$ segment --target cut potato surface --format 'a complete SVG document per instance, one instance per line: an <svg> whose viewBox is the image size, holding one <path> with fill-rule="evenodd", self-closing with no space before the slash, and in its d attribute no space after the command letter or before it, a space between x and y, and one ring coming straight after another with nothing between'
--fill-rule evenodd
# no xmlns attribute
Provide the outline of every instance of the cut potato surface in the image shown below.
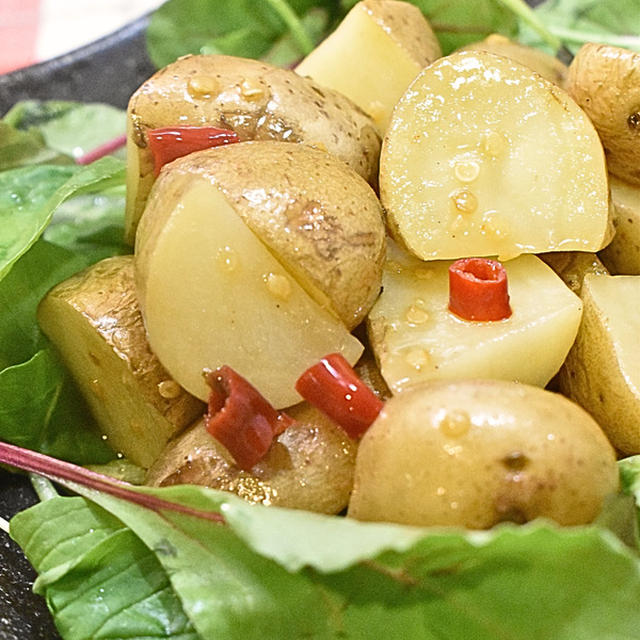
<svg viewBox="0 0 640 640"><path fill-rule="evenodd" d="M178 385L160 363L149 347L136 296L134 281L133 256L121 256L104 260L54 287L43 300L38 309L38 321L43 331L54 343L87 401L102 432L113 449L141 467L149 467L159 455L168 441L205 412L204 405Z"/></svg>
<svg viewBox="0 0 640 640"><path fill-rule="evenodd" d="M293 405L301 400L294 388L297 378L309 367L328 353L340 352L353 364L362 354L362 346L339 320L312 300L297 282L280 264L240 218L219 189L203 178L186 176L181 197L165 203L165 216L157 216L148 207L144 214L136 248L136 275L141 306L150 344L162 363L183 386L197 397L205 400L209 393L202 371L228 365L246 378L277 408ZM149 229L143 229L148 219Z"/></svg>
<svg viewBox="0 0 640 640"><path fill-rule="evenodd" d="M371 188L362 178L335 157L302 146L276 142L250 141L190 154L168 165L159 180L162 190L157 190L146 214L148 227L151 216L163 216L192 176L200 176L217 185L241 218L314 299L341 319L350 330L360 323L373 304L379 292L385 251L385 227L380 202ZM163 228L159 221L155 229Z"/></svg>
<svg viewBox="0 0 640 640"><path fill-rule="evenodd" d="M383 292L368 317L369 339L385 380L394 393L402 392L424 381L435 379L492 378L518 381L544 387L560 367L573 342L580 322L582 305L579 298L571 292L554 272L535 256L523 256L503 264L507 273L512 314L507 320L488 322L478 322L463 320L448 310L449 294L448 268L451 263L446 261L421 262L392 245L383 279Z"/></svg>
<svg viewBox="0 0 640 640"><path fill-rule="evenodd" d="M360 442L356 459L354 487L347 514L358 519L428 526L446 525L485 529L504 521L523 523L538 517L550 518L563 525L590 523L600 512L605 499L618 490L618 473L614 451L596 422L578 406L560 395L534 387L505 381L466 380L452 383L432 382L391 398Z"/></svg>
<svg viewBox="0 0 640 640"><path fill-rule="evenodd" d="M603 150L594 128L580 108L559 88L522 65L485 52L460 52L434 62L416 78L396 107L383 144L380 174L381 197L394 237L421 259L455 259L460 257L497 255L503 260L525 253L566 250L597 251L609 240L608 188Z"/></svg>
<svg viewBox="0 0 640 640"><path fill-rule="evenodd" d="M210 126L233 130L241 140L275 140L314 146L339 158L373 184L377 183L380 139L372 120L345 96L320 86L290 70L278 68L260 61L221 55L183 57L155 74L134 93L128 105L127 134L127 173L126 238L133 245L137 225L154 179L153 162L147 139L148 131L155 128L180 125Z"/></svg>
<svg viewBox="0 0 640 640"><path fill-rule="evenodd" d="M248 472L238 468L227 450L207 432L201 421L170 443L147 475L146 483L157 486L167 486L179 484L197 484L235 493L249 502L334 514L346 507L353 484L356 444L347 437L343 430L317 410L306 403L302 403L286 411L296 422L276 438L264 458Z"/></svg>
<svg viewBox="0 0 640 640"><path fill-rule="evenodd" d="M598 422L616 448L626 454L639 454L640 450L640 317L637 304L640 299L640 276L615 276L587 275L582 290L584 306L583 319L576 340L558 377L561 391L585 408Z"/></svg>
<svg viewBox="0 0 640 640"><path fill-rule="evenodd" d="M500 34L492 34L483 40L467 45L461 50L468 51L484 51L508 58L527 67L536 72L544 78L564 88L568 71L568 67L558 59L539 49L533 48L511 40Z"/></svg>
<svg viewBox="0 0 640 640"><path fill-rule="evenodd" d="M365 0L355 5L332 34L328 37L294 69L301 75L310 77L320 85L336 90L345 95L372 117L381 133L385 131L395 105L411 82L423 68L441 55L440 46L430 26L419 9L410 3L393 0Z"/></svg>

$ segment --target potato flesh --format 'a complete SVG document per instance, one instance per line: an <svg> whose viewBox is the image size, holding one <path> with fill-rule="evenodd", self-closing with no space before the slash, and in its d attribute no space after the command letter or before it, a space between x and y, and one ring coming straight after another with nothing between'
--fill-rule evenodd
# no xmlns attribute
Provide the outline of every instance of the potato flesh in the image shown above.
<svg viewBox="0 0 640 640"><path fill-rule="evenodd" d="M355 4L336 30L302 61L295 69L300 75L309 76L319 84L340 92L345 95L372 117L381 133L386 130L394 107L406 89L422 68L441 55L437 39L420 11L408 3L385 0L368 1ZM387 19L391 16L396 17L393 23Z"/></svg>
<svg viewBox="0 0 640 640"><path fill-rule="evenodd" d="M560 391L585 408L599 423L615 447L626 454L640 454L640 340L640 316L637 309L637 302L640 298L640 276L617 276L587 275L585 279L582 292L584 303L583 320L575 343L559 376Z"/></svg>
<svg viewBox="0 0 640 640"><path fill-rule="evenodd" d="M506 320L493 322L468 322L448 311L448 268L451 263L446 261L422 262L392 246L383 278L383 292L369 315L368 327L370 341L385 380L394 393L399 393L422 382L435 379L492 378L518 381L544 387L560 367L575 338L581 318L581 302L547 266L534 256L525 255L504 264L508 277L512 316Z"/></svg>
<svg viewBox="0 0 640 640"><path fill-rule="evenodd" d="M38 321L43 331L56 346L84 396L105 438L112 448L136 464L146 468L152 464L170 438L179 433L204 412L204 405L188 394L173 380L149 348L135 293L132 256L120 256L105 260L59 284L47 294L38 308Z"/></svg>
<svg viewBox="0 0 640 640"><path fill-rule="evenodd" d="M361 520L387 521L424 526L461 526L477 529L489 528L503 521L525 522L538 517L550 518L563 525L586 524L598 515L606 497L618 490L618 474L614 451L595 421L579 407L561 396L535 387L502 381L468 380L454 383L434 382L391 398L380 415L361 440L357 454L354 487L347 514Z"/></svg>
<svg viewBox="0 0 640 640"><path fill-rule="evenodd" d="M394 237L421 259L453 259L462 257L499 255L504 260L526 253L566 250L598 251L607 240L609 211L607 181L603 152L594 128L583 113L562 90L521 65L485 52L461 52L436 61L419 75L398 103L382 148L380 180L381 197Z"/></svg>
<svg viewBox="0 0 640 640"><path fill-rule="evenodd" d="M181 198L165 203L170 213L156 234L151 234L153 246L135 247L141 263L137 267L144 280L139 287L144 318L151 346L162 363L182 385L197 397L207 399L209 390L202 376L203 370L228 365L245 377L277 408L293 405L301 400L293 386L303 371L328 353L340 352L353 364L361 354L362 346L335 317L317 305L246 226L217 188L202 179L194 179Z"/></svg>

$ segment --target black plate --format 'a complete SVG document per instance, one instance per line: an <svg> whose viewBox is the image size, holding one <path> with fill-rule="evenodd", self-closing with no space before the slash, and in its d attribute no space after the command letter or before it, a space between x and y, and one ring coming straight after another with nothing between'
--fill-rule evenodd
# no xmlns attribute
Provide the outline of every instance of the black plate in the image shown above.
<svg viewBox="0 0 640 640"><path fill-rule="evenodd" d="M108 36L63 56L4 75L0 75L0 114L5 114L17 101L25 99L63 99L101 102L124 108L131 94L155 69L147 57L144 34L149 19L145 16ZM31 588L35 573L16 544L0 531L0 640L53 640L59 638L45 604L44 599L33 594ZM36 497L26 477L0 470L0 517L7 519L36 502Z"/></svg>

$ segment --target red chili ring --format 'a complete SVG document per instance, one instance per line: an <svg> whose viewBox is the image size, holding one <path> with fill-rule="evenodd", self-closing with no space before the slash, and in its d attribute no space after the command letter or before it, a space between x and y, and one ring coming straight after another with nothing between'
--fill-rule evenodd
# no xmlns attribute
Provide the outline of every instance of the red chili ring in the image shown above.
<svg viewBox="0 0 640 640"><path fill-rule="evenodd" d="M479 321L497 321L511 317L512 311L509 302L508 284L506 270L500 262L484 258L466 258L455 261L449 268L449 311L466 320Z"/></svg>

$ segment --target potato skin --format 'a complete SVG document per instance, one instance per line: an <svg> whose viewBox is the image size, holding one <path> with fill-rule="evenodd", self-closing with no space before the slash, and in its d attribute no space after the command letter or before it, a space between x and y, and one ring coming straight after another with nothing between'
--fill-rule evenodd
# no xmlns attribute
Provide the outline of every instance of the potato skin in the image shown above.
<svg viewBox="0 0 640 640"><path fill-rule="evenodd" d="M133 244L136 226L153 179L153 167L146 134L151 129L173 125L205 125L230 129L236 132L241 140L271 140L293 142L316 147L338 157L372 184L376 185L380 144L380 139L372 120L347 98L336 92L324 88L290 70L282 69L255 60L218 55L184 57L156 73L133 94L128 105L128 160L135 175L131 175L127 196L127 238Z"/></svg>
<svg viewBox="0 0 640 640"><path fill-rule="evenodd" d="M193 484L206 486L235 493L249 502L334 514L339 512L346 506L352 486L356 445L337 425L305 402L286 411L297 422L282 433L272 445L266 456L249 471L239 469L226 449L206 431L201 420L170 444L147 474L146 484L157 486L169 486L179 484Z"/></svg>
<svg viewBox="0 0 640 640"><path fill-rule="evenodd" d="M141 247L154 245L148 239L148 228L159 229L164 225L154 217L164 215L167 201L179 196L180 190L192 180L204 178L216 186L249 227L321 305L329 308L351 329L362 321L379 293L386 247L382 207L373 191L363 179L333 156L307 147L279 142L250 141L194 153L174 161L164 168L153 190L141 224L135 252L138 256ZM145 279L144 274L137 273L137 281L140 287Z"/></svg>
<svg viewBox="0 0 640 640"><path fill-rule="evenodd" d="M587 114L598 132L605 150L608 169L612 174L634 185L640 185L640 54L614 46L590 43L581 48L569 67L567 89L570 95Z"/></svg>
<svg viewBox="0 0 640 640"><path fill-rule="evenodd" d="M169 439L182 431L205 411L205 405L189 394L174 381L149 347L134 285L133 255L107 258L69 278L50 290L38 307L38 321L43 331L57 347L94 414L99 426L113 448L141 467L148 468L160 453Z"/></svg>
<svg viewBox="0 0 640 640"><path fill-rule="evenodd" d="M468 380L453 383L437 382L422 386L395 396L389 400L378 418L361 440L357 456L354 485L348 515L361 520L384 520L413 525L451 525L483 530L503 521L527 522L537 517L547 517L565 526L591 522L600 511L604 498L618 489L618 474L614 452L599 426L579 407L560 395L522 384L498 381Z"/></svg>

